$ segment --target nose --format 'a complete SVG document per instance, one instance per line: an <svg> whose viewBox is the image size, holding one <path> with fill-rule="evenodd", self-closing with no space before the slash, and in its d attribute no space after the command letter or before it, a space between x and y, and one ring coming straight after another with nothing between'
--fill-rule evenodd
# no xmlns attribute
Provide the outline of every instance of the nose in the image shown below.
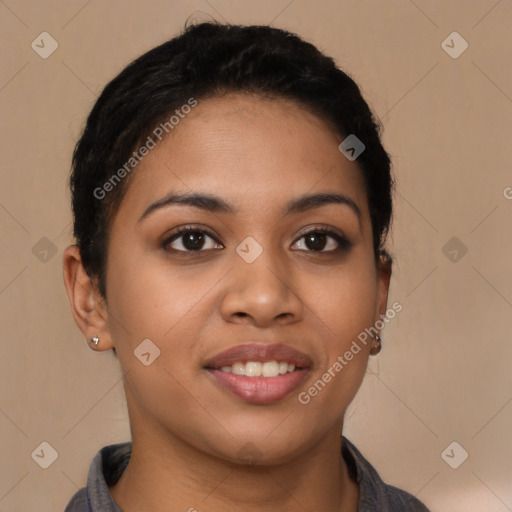
<svg viewBox="0 0 512 512"><path fill-rule="evenodd" d="M248 323L258 327L266 327L272 325L284 325L299 321L303 318L304 305L302 301L293 290L291 273L282 267L277 267L275 260L265 255L267 251L263 251L262 255L253 262L248 264L236 255L235 268L229 274L230 276L226 292L222 298L220 307L222 316L225 321L232 323Z"/></svg>

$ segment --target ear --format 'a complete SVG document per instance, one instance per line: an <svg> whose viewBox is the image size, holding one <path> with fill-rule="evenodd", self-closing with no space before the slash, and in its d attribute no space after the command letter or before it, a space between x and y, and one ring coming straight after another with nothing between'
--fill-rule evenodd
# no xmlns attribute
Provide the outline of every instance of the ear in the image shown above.
<svg viewBox="0 0 512 512"><path fill-rule="evenodd" d="M88 340L96 335L100 340L96 350L108 350L114 348L108 324L108 316L105 301L98 291L97 284L86 272L83 266L81 256L77 245L69 246L64 252L63 257L64 281L70 302L73 316L76 323L79 328Z"/></svg>
<svg viewBox="0 0 512 512"><path fill-rule="evenodd" d="M377 262L377 285L378 289L377 302L377 308L375 322L386 314L390 281L392 273L392 258L386 251L382 251Z"/></svg>

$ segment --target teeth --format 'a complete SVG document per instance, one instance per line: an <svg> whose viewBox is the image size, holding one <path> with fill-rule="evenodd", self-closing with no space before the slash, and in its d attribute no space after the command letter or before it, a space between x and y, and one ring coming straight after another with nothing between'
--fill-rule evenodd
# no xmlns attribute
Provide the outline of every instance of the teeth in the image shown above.
<svg viewBox="0 0 512 512"><path fill-rule="evenodd" d="M232 373L236 374L237 375L245 375L245 367L243 363L242 362L238 362L234 364L233 364L231 368L232 368Z"/></svg>
<svg viewBox="0 0 512 512"><path fill-rule="evenodd" d="M256 361L238 362L235 363L231 366L225 366L221 367L221 371L238 375L243 375L253 377L274 377L295 371L295 364L284 362L279 362L275 360L262 363Z"/></svg>
<svg viewBox="0 0 512 512"><path fill-rule="evenodd" d="M246 376L254 377L258 377L261 376L262 370L262 363L260 362L247 362L245 366L245 372Z"/></svg>
<svg viewBox="0 0 512 512"><path fill-rule="evenodd" d="M265 362L262 366L262 376L265 377L275 377L279 375L279 363L276 361L267 361L269 362Z"/></svg>

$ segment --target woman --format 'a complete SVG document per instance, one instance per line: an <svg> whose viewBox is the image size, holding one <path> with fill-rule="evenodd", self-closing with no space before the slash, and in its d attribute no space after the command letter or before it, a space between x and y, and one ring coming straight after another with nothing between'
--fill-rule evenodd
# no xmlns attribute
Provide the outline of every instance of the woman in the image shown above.
<svg viewBox="0 0 512 512"><path fill-rule="evenodd" d="M342 434L344 414L363 380L369 356L377 354L381 346L380 331L386 320L391 260L383 247L392 214L390 160L381 143L377 126L356 84L313 46L287 32L266 26L234 26L206 23L187 28L183 34L139 57L107 86L94 106L74 153L71 181L76 243L64 252L64 277L75 320L94 351L114 350L122 368L133 442L104 447L92 461L86 488L76 492L66 511L323 511L426 511L425 506L408 493L383 483L371 465Z"/></svg>

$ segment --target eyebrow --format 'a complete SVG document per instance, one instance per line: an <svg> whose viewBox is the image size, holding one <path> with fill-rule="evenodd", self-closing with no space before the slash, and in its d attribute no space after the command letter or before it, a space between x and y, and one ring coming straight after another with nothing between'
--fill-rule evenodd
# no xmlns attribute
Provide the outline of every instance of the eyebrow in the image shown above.
<svg viewBox="0 0 512 512"><path fill-rule="evenodd" d="M362 215L359 206L350 198L342 194L324 193L318 193L316 194L304 195L289 202L285 211L285 215L300 212L330 204L339 204L349 206L357 216L360 222Z"/></svg>
<svg viewBox="0 0 512 512"><path fill-rule="evenodd" d="M147 207L138 220L139 222L156 210L172 205L186 205L195 207L207 211L215 213L235 213L235 209L223 200L215 196L204 194L180 194L171 192L164 197L156 201Z"/></svg>
<svg viewBox="0 0 512 512"><path fill-rule="evenodd" d="M138 223L155 211L173 205L183 205L192 206L213 213L236 213L236 209L219 197L207 194L183 194L171 192L164 197L156 201L147 207L139 218ZM361 220L361 211L355 202L350 198L342 194L324 193L318 193L314 194L306 194L290 201L285 208L284 215L288 215L301 212L331 204L339 204L349 206L357 216L359 221Z"/></svg>

